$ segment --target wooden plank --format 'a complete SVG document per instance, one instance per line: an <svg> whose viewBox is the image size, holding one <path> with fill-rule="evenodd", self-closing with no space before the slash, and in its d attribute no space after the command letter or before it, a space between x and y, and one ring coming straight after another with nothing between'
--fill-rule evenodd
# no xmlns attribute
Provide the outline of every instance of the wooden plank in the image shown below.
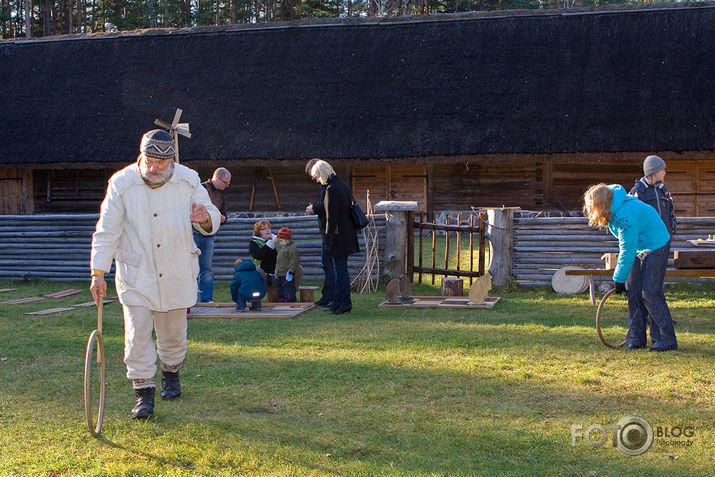
<svg viewBox="0 0 715 477"><path fill-rule="evenodd" d="M667 269L665 275L667 277L687 277L708 278L715 277L715 269ZM568 270L564 273L567 275L582 275L605 276L613 276L613 270L597 269L584 269L582 270Z"/></svg>
<svg viewBox="0 0 715 477"><path fill-rule="evenodd" d="M6 305L13 304L20 304L32 302L45 299L43 298L45 297L27 297L29 298L24 298L6 301L1 303Z"/></svg>
<svg viewBox="0 0 715 477"><path fill-rule="evenodd" d="M209 319L213 318L232 319L247 319L251 318L268 319L292 319L316 307L313 303L296 302L288 303L280 303L272 302L262 303L262 310L247 310L243 312L236 311L236 303L200 303L190 308L190 310L187 316L192 319Z"/></svg>
<svg viewBox="0 0 715 477"><path fill-rule="evenodd" d="M500 297L486 297L484 303L475 303L467 299L458 297L426 296L415 296L413 302L406 302L394 303L387 301L382 302L379 306L387 308L392 307L425 308L429 308L433 307L444 308L475 309L491 309L499 301Z"/></svg>
<svg viewBox="0 0 715 477"><path fill-rule="evenodd" d="M73 295L82 292L82 290L74 289L68 289L60 291L49 294L44 295L45 297L54 298L61 298Z"/></svg>
<svg viewBox="0 0 715 477"><path fill-rule="evenodd" d="M6 288L4 289L0 289L0 293L3 292L7 292L17 290L17 288Z"/></svg>
<svg viewBox="0 0 715 477"><path fill-rule="evenodd" d="M37 316L57 313L65 311L75 310L74 309L73 307L64 307L62 308L55 308L43 310L33 312L29 312L22 314L25 316Z"/></svg>

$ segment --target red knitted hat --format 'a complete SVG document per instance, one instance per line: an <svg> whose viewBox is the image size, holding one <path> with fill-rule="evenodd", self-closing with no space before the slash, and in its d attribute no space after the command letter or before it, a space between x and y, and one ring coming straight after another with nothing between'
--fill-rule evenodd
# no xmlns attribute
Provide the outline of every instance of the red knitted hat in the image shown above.
<svg viewBox="0 0 715 477"><path fill-rule="evenodd" d="M288 227L282 227L278 232L277 237L278 239L291 240L292 238L292 233Z"/></svg>

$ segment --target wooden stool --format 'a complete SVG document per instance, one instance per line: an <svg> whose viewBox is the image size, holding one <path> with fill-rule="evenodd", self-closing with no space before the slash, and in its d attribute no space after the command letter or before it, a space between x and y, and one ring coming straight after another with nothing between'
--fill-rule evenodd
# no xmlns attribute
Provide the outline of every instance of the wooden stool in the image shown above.
<svg viewBox="0 0 715 477"><path fill-rule="evenodd" d="M298 286L298 290L300 298L299 299L300 302L308 302L312 303L314 300L314 291L320 287L317 286Z"/></svg>

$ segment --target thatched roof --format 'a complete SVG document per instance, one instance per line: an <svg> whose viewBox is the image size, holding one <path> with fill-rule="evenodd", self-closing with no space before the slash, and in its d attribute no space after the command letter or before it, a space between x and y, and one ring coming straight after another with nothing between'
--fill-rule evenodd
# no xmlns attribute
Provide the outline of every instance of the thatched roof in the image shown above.
<svg viewBox="0 0 715 477"><path fill-rule="evenodd" d="M4 124L0 128L0 164L40 164L82 162L128 162L136 156L141 133L153 127L154 118L170 121L177 106L185 110L182 119L190 122L193 138L180 140L181 161L196 160L342 158L361 159L527 153L559 153L667 150L676 151L712 150L715 144L713 62L715 3L605 9L450 15L382 20L342 21L139 32L127 34L62 37L45 40L0 42L0 102Z"/></svg>

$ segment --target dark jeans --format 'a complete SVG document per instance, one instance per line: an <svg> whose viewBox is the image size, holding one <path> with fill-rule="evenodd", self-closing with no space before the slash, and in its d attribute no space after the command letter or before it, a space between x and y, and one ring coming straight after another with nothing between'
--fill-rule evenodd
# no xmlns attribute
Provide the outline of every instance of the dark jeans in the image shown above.
<svg viewBox="0 0 715 477"><path fill-rule="evenodd" d="M278 282L278 301L283 302L296 302L296 295L295 280L288 282L285 277L277 277L275 278Z"/></svg>
<svg viewBox="0 0 715 477"><path fill-rule="evenodd" d="M647 319L649 314L652 320L650 331L653 345L659 348L677 348L677 342L670 312L664 295L663 284L668 258L669 244L666 245L643 256L637 256L626 282L626 291L628 299L628 332L626 336L626 346L645 347L647 342L646 333Z"/></svg>
<svg viewBox="0 0 715 477"><path fill-rule="evenodd" d="M323 238L322 245L322 252L321 263L324 273L324 281L321 300L325 300L327 302L332 302L335 298L335 266L332 258L327 253L325 240Z"/></svg>
<svg viewBox="0 0 715 477"><path fill-rule="evenodd" d="M193 235L196 246L200 249L201 254L198 258L199 262L198 287L199 291L199 301L204 302L213 301L214 280L212 266L214 252L215 240L213 236L207 237L193 230Z"/></svg>
<svg viewBox="0 0 715 477"><path fill-rule="evenodd" d="M332 260L335 272L335 294L333 302L344 308L352 308L350 289L350 281L347 264L348 262L348 256L342 257L332 257Z"/></svg>
<svg viewBox="0 0 715 477"><path fill-rule="evenodd" d="M256 308L261 308L261 300L265 295L265 293L260 293L259 296L245 296L238 293L237 304L236 309L241 310L245 309L246 304L247 300L251 305L251 309Z"/></svg>

